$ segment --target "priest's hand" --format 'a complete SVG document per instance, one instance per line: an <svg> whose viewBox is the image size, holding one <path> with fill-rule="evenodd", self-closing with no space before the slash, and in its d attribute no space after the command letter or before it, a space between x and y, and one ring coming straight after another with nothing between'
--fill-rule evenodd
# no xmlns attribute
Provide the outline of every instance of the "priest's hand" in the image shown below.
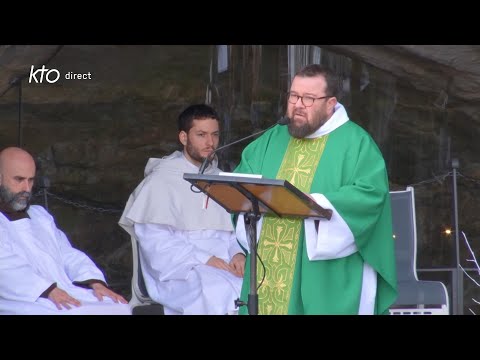
<svg viewBox="0 0 480 360"><path fill-rule="evenodd" d="M110 298L116 303L121 303L126 304L128 303L125 298L111 290L102 284L100 283L93 283L91 286L94 292L94 294L98 299L99 301L103 301L103 297L106 296Z"/></svg>
<svg viewBox="0 0 480 360"><path fill-rule="evenodd" d="M48 298L50 300L56 305L57 309L62 310L62 306L63 307L67 309L71 309L71 305L78 307L81 305L80 301L72 297L65 291L57 287L56 287L49 293Z"/></svg>
<svg viewBox="0 0 480 360"><path fill-rule="evenodd" d="M213 256L207 261L206 265L207 265L223 270L233 273L235 272L234 268L229 264L222 259L215 256Z"/></svg>
<svg viewBox="0 0 480 360"><path fill-rule="evenodd" d="M238 254L234 255L230 263L230 265L234 270L233 274L239 277L243 277L244 275L245 262L246 258L244 254L242 253L236 253Z"/></svg>

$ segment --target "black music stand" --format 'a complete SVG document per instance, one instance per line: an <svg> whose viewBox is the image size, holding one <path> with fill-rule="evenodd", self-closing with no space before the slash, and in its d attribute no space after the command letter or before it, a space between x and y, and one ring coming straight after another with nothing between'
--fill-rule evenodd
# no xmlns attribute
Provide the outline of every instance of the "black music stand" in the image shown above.
<svg viewBox="0 0 480 360"><path fill-rule="evenodd" d="M249 315L258 315L258 301L256 272L257 242L256 225L262 214L270 214L280 217L294 217L320 219L330 219L332 215L332 210L324 209L307 195L286 180L256 178L233 173L226 175L210 175L187 173L182 177L215 201L231 214L244 214L247 235L251 253L250 260L250 292L248 296L247 306ZM237 300L236 306L246 305Z"/></svg>

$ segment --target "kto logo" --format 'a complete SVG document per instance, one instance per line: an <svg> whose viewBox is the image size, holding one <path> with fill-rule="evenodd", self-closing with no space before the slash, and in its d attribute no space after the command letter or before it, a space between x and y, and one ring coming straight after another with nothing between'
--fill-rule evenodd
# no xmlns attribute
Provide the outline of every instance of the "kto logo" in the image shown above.
<svg viewBox="0 0 480 360"><path fill-rule="evenodd" d="M40 68L34 71L34 65L32 65L31 68L29 79L29 83L32 83L32 79L33 79L35 83L43 83L44 78L48 83L53 83L57 82L60 77L60 72L56 69L49 69L45 68L45 64ZM39 78L36 77L39 76Z"/></svg>

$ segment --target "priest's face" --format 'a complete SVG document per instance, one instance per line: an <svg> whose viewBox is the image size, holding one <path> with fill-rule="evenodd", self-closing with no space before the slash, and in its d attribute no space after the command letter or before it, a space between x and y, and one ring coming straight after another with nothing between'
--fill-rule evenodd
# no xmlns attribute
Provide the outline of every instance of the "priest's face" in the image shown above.
<svg viewBox="0 0 480 360"><path fill-rule="evenodd" d="M197 119L193 120L192 126L188 132L182 131L179 134L179 139L184 147L184 153L187 159L192 163L198 166L200 166L204 159L208 156L218 147L219 139L219 122L215 119L208 118L204 119Z"/></svg>
<svg viewBox="0 0 480 360"><path fill-rule="evenodd" d="M320 128L324 124L325 124L332 115L337 101L335 97L330 97L326 92L326 82L324 77L320 75L313 77L305 77L297 76L293 79L289 94L287 101L287 115L291 120L288 126L289 134L296 138L303 138L311 134Z"/></svg>
<svg viewBox="0 0 480 360"><path fill-rule="evenodd" d="M11 155L7 158L2 160L1 164L0 187L0 202L15 211L21 211L28 207L32 195L31 193L34 181L35 173L35 164L32 158L28 154L20 152L13 151Z"/></svg>

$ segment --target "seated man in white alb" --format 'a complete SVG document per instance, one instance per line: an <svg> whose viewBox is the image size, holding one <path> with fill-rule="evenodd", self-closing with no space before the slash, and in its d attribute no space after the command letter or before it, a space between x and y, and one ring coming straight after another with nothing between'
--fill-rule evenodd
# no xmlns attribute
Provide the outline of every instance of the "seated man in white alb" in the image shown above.
<svg viewBox="0 0 480 360"><path fill-rule="evenodd" d="M182 178L184 173L198 173L201 162L217 148L219 140L219 122L217 114L210 106L200 104L187 107L178 118L179 139L183 146L183 151L177 151L161 159L152 157L146 165L145 177L131 195L119 223L129 234L138 240L142 270L147 290L152 299L164 305L165 314L224 314L236 312L235 301L239 296L244 272L245 256L236 239L230 215L219 205L212 200L205 204L206 197L202 192L191 192L191 184ZM204 174L219 174L216 158L206 170Z"/></svg>
<svg viewBox="0 0 480 360"><path fill-rule="evenodd" d="M107 287L104 275L86 254L72 247L64 233L56 227L53 217L42 207L38 205L29 206L36 169L34 160L29 153L19 148L11 147L0 152L0 314L27 314L31 315L56 314L74 315L79 314L103 314L130 315L131 311L127 301Z"/></svg>

